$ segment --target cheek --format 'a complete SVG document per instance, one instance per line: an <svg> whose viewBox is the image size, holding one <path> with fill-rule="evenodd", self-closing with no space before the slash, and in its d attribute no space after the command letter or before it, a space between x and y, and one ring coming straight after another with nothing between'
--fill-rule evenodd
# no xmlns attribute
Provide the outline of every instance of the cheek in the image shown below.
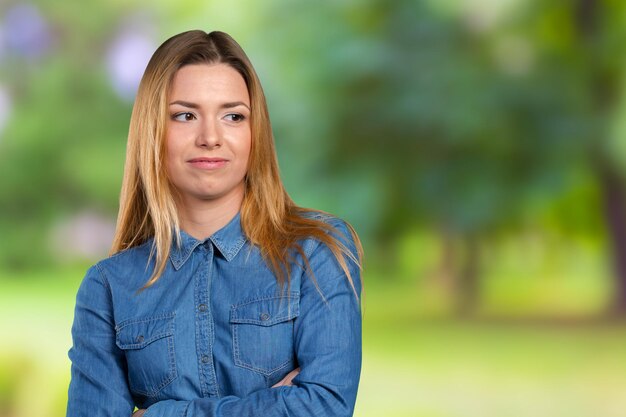
<svg viewBox="0 0 626 417"><path fill-rule="evenodd" d="M251 138L247 138L249 139L246 141L244 146L242 146L242 150L241 152L243 156L243 160L245 161L245 171L247 172L248 168L250 164L251 146Z"/></svg>
<svg viewBox="0 0 626 417"><path fill-rule="evenodd" d="M176 162L180 153L178 148L175 145L174 141L170 140L170 138L166 136L165 157L165 165L167 174L170 175L175 174L176 169Z"/></svg>
<svg viewBox="0 0 626 417"><path fill-rule="evenodd" d="M244 151L242 152L244 152L246 156L246 160L250 158L252 143L251 138L247 138L249 139L245 142Z"/></svg>
<svg viewBox="0 0 626 417"><path fill-rule="evenodd" d="M166 166L170 167L172 163L174 158L174 150L172 146L169 141L166 142L165 151L165 156Z"/></svg>

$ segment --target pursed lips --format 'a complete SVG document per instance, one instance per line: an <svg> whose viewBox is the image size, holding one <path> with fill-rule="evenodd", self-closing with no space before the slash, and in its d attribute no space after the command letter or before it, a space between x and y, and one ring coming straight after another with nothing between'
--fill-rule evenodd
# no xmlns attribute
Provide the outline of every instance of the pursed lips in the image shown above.
<svg viewBox="0 0 626 417"><path fill-rule="evenodd" d="M200 157L198 158L193 158L187 161L191 165L196 168L202 169L209 170L220 168L224 166L228 161L227 159L216 157L210 157L212 158L204 157Z"/></svg>

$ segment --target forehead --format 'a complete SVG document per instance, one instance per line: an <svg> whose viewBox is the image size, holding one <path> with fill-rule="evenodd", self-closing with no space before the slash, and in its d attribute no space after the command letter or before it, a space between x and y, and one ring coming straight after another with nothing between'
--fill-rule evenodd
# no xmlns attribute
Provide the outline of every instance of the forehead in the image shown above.
<svg viewBox="0 0 626 417"><path fill-rule="evenodd" d="M175 73L170 92L171 99L185 99L189 100L194 99L200 101L209 101L226 99L231 100L236 99L249 104L249 94L245 81L239 72L227 64L221 63L215 64L194 64L183 66Z"/></svg>

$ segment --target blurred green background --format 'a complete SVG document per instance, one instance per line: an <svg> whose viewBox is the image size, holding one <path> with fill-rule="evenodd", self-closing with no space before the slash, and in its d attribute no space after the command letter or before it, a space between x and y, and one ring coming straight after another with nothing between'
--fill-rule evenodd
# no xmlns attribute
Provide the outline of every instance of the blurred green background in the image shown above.
<svg viewBox="0 0 626 417"><path fill-rule="evenodd" d="M190 28L227 31L239 41L255 64L268 98L284 181L295 202L334 213L350 221L362 235L366 251L364 314L364 367L355 416L424 417L609 417L626 415L626 144L626 1L613 0L346 0L312 2L279 0L221 2L210 0L1 1L0 12L0 417L64 416L69 378L68 350L75 292L87 267L107 253L112 238L122 172L128 123L137 83L151 53L167 37Z"/></svg>

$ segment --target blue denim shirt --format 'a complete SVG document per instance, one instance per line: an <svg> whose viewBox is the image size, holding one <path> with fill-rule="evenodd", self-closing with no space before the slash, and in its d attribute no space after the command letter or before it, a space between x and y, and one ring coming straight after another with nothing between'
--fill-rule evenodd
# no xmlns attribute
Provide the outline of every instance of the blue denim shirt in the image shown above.
<svg viewBox="0 0 626 417"><path fill-rule="evenodd" d="M180 247L173 245L165 272L153 286L138 292L150 277L154 264L147 264L152 242L126 250L100 262L89 269L78 291L72 335L74 344L68 353L72 363L67 417L102 416L130 417L135 406L147 409L145 417L292 416L352 416L361 366L361 317L359 303L346 277L328 248L315 239L301 242L315 280L303 271L303 259L296 258L292 265L290 287L281 294L275 276L266 265L258 248L250 244L243 233L238 215L204 242L183 233ZM337 235L353 252L355 246L344 223L336 218L328 218L343 236ZM271 388L298 365L302 369L291 386ZM348 261L356 289L360 293L359 267Z"/></svg>

